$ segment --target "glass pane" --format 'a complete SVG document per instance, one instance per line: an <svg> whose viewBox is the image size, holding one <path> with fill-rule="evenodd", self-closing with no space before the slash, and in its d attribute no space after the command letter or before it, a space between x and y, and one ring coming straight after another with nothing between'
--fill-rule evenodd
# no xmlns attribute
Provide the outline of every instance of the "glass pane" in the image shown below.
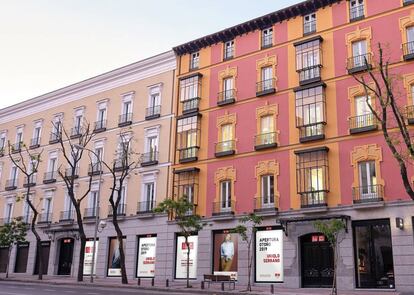
<svg viewBox="0 0 414 295"><path fill-rule="evenodd" d="M229 141L233 139L232 136L233 135L232 132L233 126L231 124L227 124L222 126L222 141Z"/></svg>
<svg viewBox="0 0 414 295"><path fill-rule="evenodd" d="M262 117L261 118L261 133L264 134L274 132L274 123L273 116L264 116Z"/></svg>
<svg viewBox="0 0 414 295"><path fill-rule="evenodd" d="M408 27L407 30L407 42L414 42L414 26L410 26L412 27Z"/></svg>

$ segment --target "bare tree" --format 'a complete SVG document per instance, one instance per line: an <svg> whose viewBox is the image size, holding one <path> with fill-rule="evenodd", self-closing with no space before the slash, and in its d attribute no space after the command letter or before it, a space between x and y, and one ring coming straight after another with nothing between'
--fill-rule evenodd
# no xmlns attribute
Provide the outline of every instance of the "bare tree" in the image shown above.
<svg viewBox="0 0 414 295"><path fill-rule="evenodd" d="M369 67L366 74L358 75L354 75L354 79L363 87L367 100L367 104L373 115L380 125L385 140L394 158L399 166L402 179L405 190L412 200L414 200L414 191L409 177L407 171L407 166L414 158L414 146L411 137L410 131L408 127L407 112L401 105L398 98L400 97L398 88L400 77L390 72L390 60L384 57L384 51L382 46L379 42L378 47L379 56L376 67L371 68ZM368 99L374 97L379 106L373 106ZM365 60L366 65L368 60Z"/></svg>
<svg viewBox="0 0 414 295"><path fill-rule="evenodd" d="M112 184L109 193L110 213L112 216L112 221L116 232L120 256L121 276L122 284L128 284L128 280L126 272L123 233L119 225L119 216L125 214L126 208L124 201L124 188L126 180L129 174L136 168L140 161L140 156L133 152L131 147L132 137L126 132L122 131L119 136L120 140L116 154L116 158L111 165L102 160L102 162L109 171L112 178Z"/></svg>
<svg viewBox="0 0 414 295"><path fill-rule="evenodd" d="M19 148L14 150L9 142L8 144L8 155L10 159L13 164L25 177L25 186L26 190L23 197L33 215L31 220L30 227L31 231L35 237L36 241L36 252L39 270L38 275L38 279L42 281L43 275L43 261L41 253L41 238L36 228L37 219L40 214L37 207L34 203L34 200L31 199L32 187L35 180L35 177L38 171L38 168L41 161L41 155L43 151L33 153L29 150L25 144L19 143ZM25 158L28 157L28 164L26 164ZM23 155L22 148L24 150L26 157ZM28 219L31 216L27 216Z"/></svg>
<svg viewBox="0 0 414 295"><path fill-rule="evenodd" d="M82 126L76 126L72 131L70 135L60 122L55 128L58 132L57 136L64 159L66 169L60 165L58 171L58 173L64 182L76 216L76 220L78 227L80 241L79 258L77 281L83 281L84 256L85 252L86 239L81 210L81 203L90 194L93 179L93 175L91 172L89 176L88 186L84 191L75 193L76 180L78 177L78 169L81 161L84 157L84 149L77 148L76 146L87 147L93 138L94 134L90 127L89 123L85 121ZM90 163L93 163L91 158L88 153Z"/></svg>

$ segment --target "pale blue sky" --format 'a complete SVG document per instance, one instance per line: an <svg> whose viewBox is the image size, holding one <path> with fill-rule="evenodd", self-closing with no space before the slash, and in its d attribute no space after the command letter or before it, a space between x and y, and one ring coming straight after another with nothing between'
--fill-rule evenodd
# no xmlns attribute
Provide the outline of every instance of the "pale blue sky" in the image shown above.
<svg viewBox="0 0 414 295"><path fill-rule="evenodd" d="M206 0L202 1L186 0L154 0L150 1L136 0L0 0L0 108L37 96L136 61L168 50L177 45L299 2L301 0Z"/></svg>

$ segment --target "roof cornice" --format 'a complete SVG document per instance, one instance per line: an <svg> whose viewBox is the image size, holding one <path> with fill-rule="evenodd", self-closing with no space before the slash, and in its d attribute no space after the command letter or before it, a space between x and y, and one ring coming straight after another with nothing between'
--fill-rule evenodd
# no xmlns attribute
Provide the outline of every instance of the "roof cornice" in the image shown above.
<svg viewBox="0 0 414 295"><path fill-rule="evenodd" d="M173 48L174 52L178 55L182 55L198 51L202 48L207 47L220 42L225 42L235 38L237 36L260 29L264 29L276 23L295 17L308 14L313 12L320 8L344 1L342 0L308 0L294 5L245 22L217 32L180 45Z"/></svg>
<svg viewBox="0 0 414 295"><path fill-rule="evenodd" d="M176 57L173 51L170 51L142 60L108 72L85 80L59 89L28 100L16 104L2 109L0 109L0 124L4 123L52 108L57 107L63 104L80 99L130 83L139 80L143 79L172 70L176 69Z"/></svg>

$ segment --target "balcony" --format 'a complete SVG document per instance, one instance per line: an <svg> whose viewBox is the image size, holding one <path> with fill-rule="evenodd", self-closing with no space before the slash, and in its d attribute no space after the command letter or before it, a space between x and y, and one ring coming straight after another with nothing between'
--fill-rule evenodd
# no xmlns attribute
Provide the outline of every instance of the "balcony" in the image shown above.
<svg viewBox="0 0 414 295"><path fill-rule="evenodd" d="M150 120L155 119L160 117L161 113L161 105L156 105L158 106L153 106L146 108L146 111L145 120Z"/></svg>
<svg viewBox="0 0 414 295"><path fill-rule="evenodd" d="M88 175L90 176L94 176L99 175L103 173L103 171L101 163L95 163L93 164L89 164L88 171Z"/></svg>
<svg viewBox="0 0 414 295"><path fill-rule="evenodd" d="M312 20L312 21L305 22L303 28L303 35L306 36L312 34L316 32L316 20Z"/></svg>
<svg viewBox="0 0 414 295"><path fill-rule="evenodd" d="M371 70L372 68L372 55L369 53L368 53L360 55L349 58L348 58L347 62L347 66L348 74L353 74L364 71Z"/></svg>
<svg viewBox="0 0 414 295"><path fill-rule="evenodd" d="M52 171L50 172L45 172L44 175L43 180L43 184L48 184L56 182L58 173L57 171Z"/></svg>
<svg viewBox="0 0 414 295"><path fill-rule="evenodd" d="M195 113L199 111L199 107L200 97L197 97L182 101L182 113L185 114Z"/></svg>
<svg viewBox="0 0 414 295"><path fill-rule="evenodd" d="M376 117L372 114L367 114L363 115L357 116L349 118L350 130L350 134L355 134L365 132L373 131L378 129L378 123Z"/></svg>
<svg viewBox="0 0 414 295"><path fill-rule="evenodd" d="M73 222L75 217L75 212L72 210L68 211L61 211L60 214L59 222Z"/></svg>
<svg viewBox="0 0 414 295"><path fill-rule="evenodd" d="M275 132L269 132L271 133L267 133L256 135L255 138L255 149L256 151L270 148L274 148L277 147L277 143L276 141L277 137L277 133Z"/></svg>
<svg viewBox="0 0 414 295"><path fill-rule="evenodd" d="M127 169L127 168L123 160L121 159L117 159L114 161L113 168L115 172L118 172L123 171Z"/></svg>
<svg viewBox="0 0 414 295"><path fill-rule="evenodd" d="M49 144L54 144L59 142L62 136L61 132L52 132L50 133Z"/></svg>
<svg viewBox="0 0 414 295"><path fill-rule="evenodd" d="M275 196L273 195L270 196L266 198L258 197L257 196L254 200L254 211L257 212L275 212L278 210L276 205L275 202Z"/></svg>
<svg viewBox="0 0 414 295"><path fill-rule="evenodd" d="M137 209L137 214L139 214L152 213L154 208L156 207L156 202L154 201L145 201L141 202L138 202Z"/></svg>
<svg viewBox="0 0 414 295"><path fill-rule="evenodd" d="M361 5L357 5L353 7L350 8L350 22L353 22L364 19L364 6L362 3Z"/></svg>
<svg viewBox="0 0 414 295"><path fill-rule="evenodd" d="M29 148L32 149L34 149L40 147L40 141L41 141L40 137L35 137L37 138L32 138L30 144Z"/></svg>
<svg viewBox="0 0 414 295"><path fill-rule="evenodd" d="M158 151L151 151L153 152L144 153L142 156L142 158L141 167L145 167L155 165L159 164L158 163L158 159L159 155Z"/></svg>
<svg viewBox="0 0 414 295"><path fill-rule="evenodd" d="M299 82L300 86L301 86L313 83L320 82L321 80L321 71L322 65L318 64L320 65L316 65L309 67L304 68L297 70L297 71L299 75Z"/></svg>
<svg viewBox="0 0 414 295"><path fill-rule="evenodd" d="M21 152L21 151L23 144L22 142L17 142L19 143L15 143L11 145L11 153L13 153L13 154Z"/></svg>
<svg viewBox="0 0 414 295"><path fill-rule="evenodd" d="M409 42L402 45L403 52L403 56L405 61L413 60L414 58L414 40L413 42Z"/></svg>
<svg viewBox="0 0 414 295"><path fill-rule="evenodd" d="M414 4L414 0L403 0L403 6L407 6L413 4Z"/></svg>
<svg viewBox="0 0 414 295"><path fill-rule="evenodd" d="M272 94L276 92L275 85L275 79L273 78L271 79L269 79L261 81L256 83L256 96L258 97L267 95Z"/></svg>
<svg viewBox="0 0 414 295"><path fill-rule="evenodd" d="M198 160L198 155L199 147L197 146L193 146L195 147L191 147L178 149L179 153L179 161L180 163L184 163L193 162Z"/></svg>
<svg viewBox="0 0 414 295"><path fill-rule="evenodd" d="M65 172L64 177L68 180L70 180L75 179L79 177L79 171L77 170L80 170L76 167L75 169L69 168L65 169Z"/></svg>
<svg viewBox="0 0 414 295"><path fill-rule="evenodd" d="M378 185L373 185L357 187L354 187L352 191L353 195L353 200L354 204L358 203L375 202L380 202L384 200L384 187L381 185L376 184Z"/></svg>
<svg viewBox="0 0 414 295"><path fill-rule="evenodd" d="M98 133L106 131L107 121L105 120L99 120L94 123L94 128L93 132L96 133Z"/></svg>
<svg viewBox="0 0 414 295"><path fill-rule="evenodd" d="M36 175L34 174L28 177L26 176L24 180L23 187L28 188L28 187L32 187L36 185Z"/></svg>
<svg viewBox="0 0 414 295"><path fill-rule="evenodd" d="M414 105L409 105L411 106L406 106L406 116L408 123L408 124L413 125L414 123Z"/></svg>
<svg viewBox="0 0 414 295"><path fill-rule="evenodd" d="M301 192L299 193L301 197L301 208L323 207L327 206L326 196L328 190L313 190L315 191L305 192Z"/></svg>
<svg viewBox="0 0 414 295"><path fill-rule="evenodd" d="M235 153L235 140L226 140L228 141L224 141L216 143L215 150L215 157L222 157L232 155L236 154Z"/></svg>
<svg viewBox="0 0 414 295"><path fill-rule="evenodd" d="M17 179L10 179L6 181L5 188L6 191L9 191L17 189Z"/></svg>
<svg viewBox="0 0 414 295"><path fill-rule="evenodd" d="M84 212L83 219L95 219L96 217L97 208L85 208Z"/></svg>
<svg viewBox="0 0 414 295"><path fill-rule="evenodd" d="M222 92L218 93L217 104L218 106L222 106L235 103L235 89L229 89L231 90L226 90Z"/></svg>
<svg viewBox="0 0 414 295"><path fill-rule="evenodd" d="M121 204L121 202L118 206L117 211L117 216L126 216L126 204ZM111 205L109 205L108 210L108 217L114 216L113 215L113 210Z"/></svg>
<svg viewBox="0 0 414 295"><path fill-rule="evenodd" d="M38 217L38 222L37 220L38 224L40 224L51 223L52 221L52 213L40 213Z"/></svg>
<svg viewBox="0 0 414 295"><path fill-rule="evenodd" d="M269 48L273 46L273 32L270 34L262 36L261 41L261 49L264 49Z"/></svg>
<svg viewBox="0 0 414 295"><path fill-rule="evenodd" d="M76 126L71 129L71 133L70 138L73 139L80 138L82 136L83 132L83 128L79 127L81 126Z"/></svg>
<svg viewBox="0 0 414 295"><path fill-rule="evenodd" d="M299 139L300 143L303 143L317 140L321 140L325 138L325 127L326 123L324 122L319 122L321 123L317 123L300 126L298 127L299 131Z"/></svg>
<svg viewBox="0 0 414 295"><path fill-rule="evenodd" d="M120 115L119 116L118 127L124 127L132 124L132 113L128 113Z"/></svg>
<svg viewBox="0 0 414 295"><path fill-rule="evenodd" d="M229 200L228 202L223 201L217 202L213 202L213 210L212 215L215 216L223 216L234 215L235 211L235 203L237 203L233 200Z"/></svg>

